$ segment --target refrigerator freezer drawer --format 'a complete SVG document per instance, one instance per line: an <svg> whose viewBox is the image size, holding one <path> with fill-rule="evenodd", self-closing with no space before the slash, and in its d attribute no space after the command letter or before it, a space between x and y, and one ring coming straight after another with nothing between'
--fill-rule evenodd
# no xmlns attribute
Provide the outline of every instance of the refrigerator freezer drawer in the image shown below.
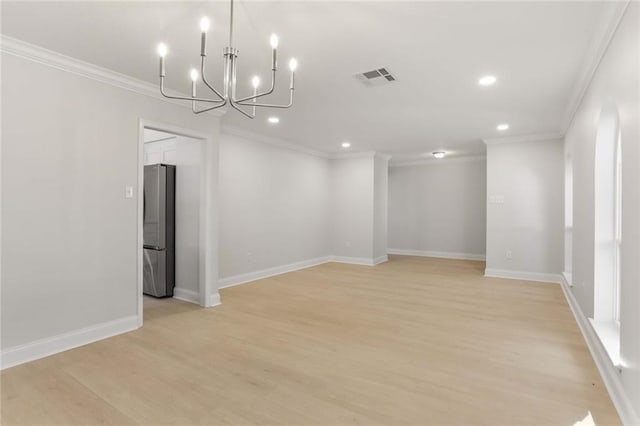
<svg viewBox="0 0 640 426"><path fill-rule="evenodd" d="M157 297L168 297L173 296L173 289L174 287L172 269L171 265L167 261L167 250L162 250L144 249L143 264L143 293L149 295Z"/></svg>

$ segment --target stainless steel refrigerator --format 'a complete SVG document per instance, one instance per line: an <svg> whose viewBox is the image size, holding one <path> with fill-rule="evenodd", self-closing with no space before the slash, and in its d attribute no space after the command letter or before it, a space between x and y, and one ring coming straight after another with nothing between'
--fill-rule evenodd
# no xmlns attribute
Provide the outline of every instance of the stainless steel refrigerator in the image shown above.
<svg viewBox="0 0 640 426"><path fill-rule="evenodd" d="M143 292L148 295L159 297L172 297L175 283L175 166L160 164L144 166L143 231L144 252L143 259Z"/></svg>

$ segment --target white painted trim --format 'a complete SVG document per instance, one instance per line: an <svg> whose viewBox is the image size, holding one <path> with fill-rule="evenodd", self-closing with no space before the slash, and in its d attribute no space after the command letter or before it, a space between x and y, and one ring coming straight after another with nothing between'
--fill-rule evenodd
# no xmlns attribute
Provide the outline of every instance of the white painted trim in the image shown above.
<svg viewBox="0 0 640 426"><path fill-rule="evenodd" d="M336 256L328 256L316 258L279 266L219 279L219 289L222 289L255 281L311 267L330 262L343 263L368 266L374 266L388 261L388 256L384 255L373 259L369 258L363 258Z"/></svg>
<svg viewBox="0 0 640 426"><path fill-rule="evenodd" d="M329 153L320 151L310 148L278 138L257 133L229 125L222 125L222 131L223 135L235 136L252 141L260 142L302 153L327 159L331 159L335 160L357 158L369 158L378 157L389 160L391 157L390 155L374 151L356 152L347 152Z"/></svg>
<svg viewBox="0 0 640 426"><path fill-rule="evenodd" d="M192 290L175 287L174 290L173 298L183 301L200 305L200 293Z"/></svg>
<svg viewBox="0 0 640 426"><path fill-rule="evenodd" d="M401 249L389 248L387 252L392 255L396 255L415 256L450 259L471 260L484 261L486 258L486 256L482 254L458 253L450 252L426 251L421 250Z"/></svg>
<svg viewBox="0 0 640 426"><path fill-rule="evenodd" d="M590 46L589 50L586 54L580 73L575 80L575 83L561 121L561 127L565 133L571 125L586 93L602 60L605 55L614 36L631 1L631 0L616 2L608 2L608 6L613 8L610 14L608 25L601 29L600 33L594 37L595 42Z"/></svg>
<svg viewBox="0 0 640 426"><path fill-rule="evenodd" d="M330 256L329 256L306 260L289 264L264 269L252 272L236 275L224 278L218 280L219 285L218 289L226 288L282 274L326 263L330 261Z"/></svg>
<svg viewBox="0 0 640 426"><path fill-rule="evenodd" d="M211 307L221 303L216 291L217 283L217 271L215 265L217 258L211 254L216 252L215 248L217 244L216 234L217 224L212 210L216 203L214 199L214 187L210 181L213 176L217 176L217 164L210 156L214 141L212 135L198 131L144 119L139 119L138 182L138 247L143 247L142 221L144 153L144 129L146 128L200 140L202 153L201 186L201 199L199 216L200 224L199 256L200 262L199 299L198 303L203 307ZM143 320L143 277L142 273L143 265L143 250L140 248L138 256L138 308L139 325L142 326Z"/></svg>
<svg viewBox="0 0 640 426"><path fill-rule="evenodd" d="M214 307L222 304L221 299L219 292L216 289L216 291L210 294L207 300L207 307Z"/></svg>
<svg viewBox="0 0 640 426"><path fill-rule="evenodd" d="M1 357L1 368L4 369L52 355L117 335L131 331L139 328L137 316L130 316L121 319L110 321L73 331L61 334L3 350Z"/></svg>
<svg viewBox="0 0 640 426"><path fill-rule="evenodd" d="M550 283L559 284L562 280L562 275L560 274L540 273L536 272L518 271L487 268L485 271L485 277L496 278L502 278L520 280L532 281Z"/></svg>
<svg viewBox="0 0 640 426"><path fill-rule="evenodd" d="M486 161L486 155L479 156L473 156L445 157L441 159L431 158L423 158L421 155L420 158L398 160L389 162L389 167L405 167L412 166L435 165L447 164L453 162L463 162L482 161Z"/></svg>
<svg viewBox="0 0 640 426"><path fill-rule="evenodd" d="M376 260L381 258L374 259L374 258L347 257L347 256L330 256L330 262L342 263L358 265L369 266L376 266Z"/></svg>
<svg viewBox="0 0 640 426"><path fill-rule="evenodd" d="M373 259L373 265L377 265L388 261L388 255L384 255Z"/></svg>
<svg viewBox="0 0 640 426"><path fill-rule="evenodd" d="M291 150L305 154L325 158L330 158L329 154L299 145L279 138L268 136L253 132L233 126L227 125L222 125L222 135L228 135L235 136L252 141L260 142Z"/></svg>
<svg viewBox="0 0 640 426"><path fill-rule="evenodd" d="M0 34L0 52L5 53L80 76L119 88L191 109L191 102L166 98L161 94L157 85L131 77L127 75L80 60L62 54L15 38ZM207 113L217 116L223 116L226 111L214 110ZM169 95L186 96L182 93L167 90Z"/></svg>
<svg viewBox="0 0 640 426"><path fill-rule="evenodd" d="M573 286L572 279L572 273L564 271L561 275L562 275L562 282L567 283L565 284L569 287L571 287Z"/></svg>
<svg viewBox="0 0 640 426"><path fill-rule="evenodd" d="M616 368L611 361L604 347L597 336L587 317L583 313L569 286L566 282L562 282L561 287L572 312L603 380L616 409L624 425L630 426L640 424L640 418L634 409L625 391L620 378L620 374L624 374L624 367L621 369Z"/></svg>
<svg viewBox="0 0 640 426"><path fill-rule="evenodd" d="M136 266L137 270L136 277L137 282L136 303L136 311L138 327L142 327L144 314L143 303L143 288L144 248L143 235L144 209L144 124L142 120L139 120L138 127L138 143L136 171L137 175L137 199L136 230L137 234L136 241L137 255Z"/></svg>
<svg viewBox="0 0 640 426"><path fill-rule="evenodd" d="M379 154L375 151L364 151L362 152L346 152L332 153L328 155L328 158L335 160L349 159L362 158L373 158Z"/></svg>
<svg viewBox="0 0 640 426"><path fill-rule="evenodd" d="M546 134L542 133L540 134L535 134L515 136L504 137L494 138L486 138L481 140L487 145L495 145L509 143L514 143L537 142L542 141L561 140L565 139L563 133L552 133Z"/></svg>

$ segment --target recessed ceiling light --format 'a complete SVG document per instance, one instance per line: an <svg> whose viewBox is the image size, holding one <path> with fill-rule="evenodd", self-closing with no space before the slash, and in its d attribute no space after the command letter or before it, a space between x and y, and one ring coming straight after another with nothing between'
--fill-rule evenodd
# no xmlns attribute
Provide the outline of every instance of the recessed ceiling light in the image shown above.
<svg viewBox="0 0 640 426"><path fill-rule="evenodd" d="M268 118L268 122L272 124L276 124L280 121L278 117L273 116Z"/></svg>
<svg viewBox="0 0 640 426"><path fill-rule="evenodd" d="M344 142L340 145L344 148L349 148L351 145L351 143L349 142Z"/></svg>
<svg viewBox="0 0 640 426"><path fill-rule="evenodd" d="M482 86L490 86L496 83L497 79L495 76L491 75L481 77L478 81L478 84Z"/></svg>
<svg viewBox="0 0 640 426"><path fill-rule="evenodd" d="M441 151L436 151L431 154L437 159L441 159L444 158L445 154L445 152Z"/></svg>
<svg viewBox="0 0 640 426"><path fill-rule="evenodd" d="M500 131L504 131L509 129L509 125L505 123L504 124L500 124L495 128Z"/></svg>

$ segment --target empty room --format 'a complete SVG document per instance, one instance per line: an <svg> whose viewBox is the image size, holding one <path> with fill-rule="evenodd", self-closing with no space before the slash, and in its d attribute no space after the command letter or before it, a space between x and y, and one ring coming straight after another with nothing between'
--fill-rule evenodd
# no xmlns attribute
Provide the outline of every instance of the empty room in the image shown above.
<svg viewBox="0 0 640 426"><path fill-rule="evenodd" d="M640 3L633 1L251 1L2 1L0 7L0 420L3 425L459 425L640 426Z"/></svg>

